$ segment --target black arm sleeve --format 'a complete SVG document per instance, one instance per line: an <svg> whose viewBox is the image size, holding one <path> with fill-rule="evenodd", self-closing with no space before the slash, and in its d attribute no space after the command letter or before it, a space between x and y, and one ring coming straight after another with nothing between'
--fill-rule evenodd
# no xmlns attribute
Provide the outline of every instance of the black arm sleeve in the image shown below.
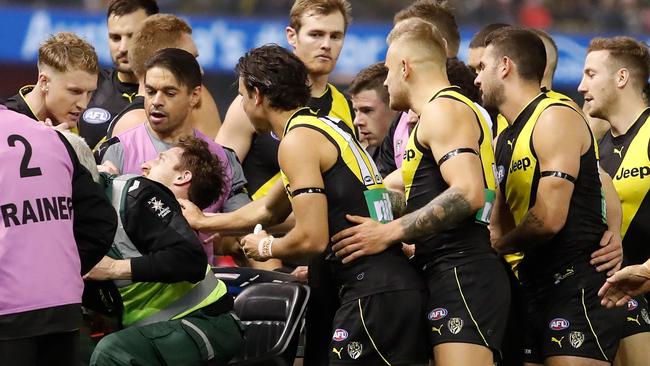
<svg viewBox="0 0 650 366"><path fill-rule="evenodd" d="M171 283L184 281L197 282L204 278L207 264L207 257L198 238L183 216L180 206L170 190L160 184L145 178L141 178L136 189L130 189L127 196L123 223L128 236L143 256L131 259L132 281L137 282L156 282ZM135 183L130 186L135 187Z"/></svg>
<svg viewBox="0 0 650 366"><path fill-rule="evenodd" d="M114 209L99 184L94 182L89 171L81 165L74 150L63 135L58 133L59 137L68 151L73 165L72 197L73 211L73 230L81 262L81 275L85 274L92 269L109 250L114 238L117 225L117 218Z"/></svg>

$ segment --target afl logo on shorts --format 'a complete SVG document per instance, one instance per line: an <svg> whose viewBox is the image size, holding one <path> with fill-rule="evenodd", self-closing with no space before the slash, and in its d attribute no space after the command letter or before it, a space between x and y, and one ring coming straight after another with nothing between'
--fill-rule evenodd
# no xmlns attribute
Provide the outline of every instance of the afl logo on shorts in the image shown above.
<svg viewBox="0 0 650 366"><path fill-rule="evenodd" d="M636 309L638 306L638 302L634 299L630 299L627 304L627 309L628 311L632 311Z"/></svg>
<svg viewBox="0 0 650 366"><path fill-rule="evenodd" d="M348 338L348 333L346 330L342 329L337 329L334 331L333 338L332 336L333 341L339 342L343 341Z"/></svg>
<svg viewBox="0 0 650 366"><path fill-rule="evenodd" d="M566 329L570 326L570 324L568 320L561 318L554 318L549 324L549 328L552 330L558 331Z"/></svg>
<svg viewBox="0 0 650 366"><path fill-rule="evenodd" d="M448 315L448 311L444 308L437 308L428 313L428 318L429 320L436 321L444 318Z"/></svg>
<svg viewBox="0 0 650 366"><path fill-rule="evenodd" d="M101 124L106 122L110 120L111 115L106 109L100 108L94 107L96 108L91 108L86 110L83 114L83 119L87 122L91 124Z"/></svg>

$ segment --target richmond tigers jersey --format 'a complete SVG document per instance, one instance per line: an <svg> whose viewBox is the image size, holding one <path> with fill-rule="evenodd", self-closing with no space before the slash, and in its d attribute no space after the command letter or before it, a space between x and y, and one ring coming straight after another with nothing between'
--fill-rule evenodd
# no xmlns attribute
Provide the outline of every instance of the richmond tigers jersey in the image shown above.
<svg viewBox="0 0 650 366"><path fill-rule="evenodd" d="M120 82L116 69L102 69L98 76L98 80L97 89L89 103L87 108L82 115L79 121L79 128L80 134L92 149L107 135L107 130L111 122L116 115L131 102L138 90L138 84Z"/></svg>
<svg viewBox="0 0 650 366"><path fill-rule="evenodd" d="M574 263L588 260L591 253L599 247L599 241L606 228L605 222L604 201L597 165L597 149L594 141L588 151L581 156L579 174L576 178L565 225L552 239L536 248L526 251L519 272L551 274ZM551 106L562 106L576 110L571 103L550 98L544 94L540 94L528 104L511 125L503 131L497 143L496 158L498 169L499 188L504 197L517 225L521 222L528 211L535 204L537 188L540 177L540 170L532 142L533 130L541 113Z"/></svg>
<svg viewBox="0 0 650 366"><path fill-rule="evenodd" d="M542 87L540 91L548 97L552 99L557 100L574 103L572 99L565 95L561 93L551 90L545 89L547 88ZM498 113L496 120L496 131L497 131L495 136L499 136L503 130L508 127L508 123L504 116Z"/></svg>
<svg viewBox="0 0 650 366"><path fill-rule="evenodd" d="M489 240L489 233L485 224L489 221L490 210L496 187L494 172L494 156L490 139L491 133L485 118L472 101L459 92L458 87L449 87L438 92L432 99L443 98L448 98L464 104L474 112L476 123L481 132L478 144L480 149L478 153L483 167L483 181L486 192L486 207L478 213L478 217L473 216L467 219L456 228L424 237L415 241L416 247L416 257L421 264L432 262L451 266L469 262L484 255L493 253ZM410 213L425 206L449 187L442 176L438 162L434 160L431 150L420 143L417 138L417 132L422 122L420 121L411 132L402 163L402 174L405 188L406 212Z"/></svg>
<svg viewBox="0 0 650 366"><path fill-rule="evenodd" d="M299 128L309 128L322 134L339 150L339 157L333 166L322 174L327 201L329 236L354 225L346 219L346 214L370 217L380 222L387 222L393 219L390 201L378 169L370 156L362 147L347 124L337 119L328 116L320 117L307 107L296 112L289 120L285 128L284 136ZM415 289L421 286L416 274L399 246L394 246L381 253L361 258L350 264L343 265L332 252L330 243L327 248L324 257L335 280L343 301L385 291L401 289ZM292 184L281 171L284 187L291 198Z"/></svg>
<svg viewBox="0 0 650 366"><path fill-rule="evenodd" d="M257 199L265 195L277 180L280 177L277 156L279 141L269 133L264 135L255 134L251 146L250 150L243 162L244 173L248 181L248 189L252 194L252 199ZM356 130L353 124L354 116L352 106L349 100L332 85L328 84L326 90L323 95L317 98L311 98L308 105L319 117L328 116L341 120L353 131L357 134Z"/></svg>
<svg viewBox="0 0 650 366"><path fill-rule="evenodd" d="M648 241L650 235L650 107L643 112L625 134L615 137L609 131L600 142L601 166L612 177L614 185L622 204L622 224L621 231L626 259L632 264L639 264L645 262L650 256L650 245Z"/></svg>

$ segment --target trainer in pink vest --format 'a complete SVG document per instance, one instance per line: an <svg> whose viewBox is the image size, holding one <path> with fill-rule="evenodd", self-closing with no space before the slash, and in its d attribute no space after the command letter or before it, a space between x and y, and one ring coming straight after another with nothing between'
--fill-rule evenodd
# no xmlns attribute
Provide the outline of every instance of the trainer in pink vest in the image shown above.
<svg viewBox="0 0 650 366"><path fill-rule="evenodd" d="M157 158L158 154L147 130L147 124L141 124L118 135L118 137L123 147L123 161L122 174L141 174L141 167L144 162ZM225 173L223 190L217 201L203 211L213 213L220 212L230 194L231 188L232 170L227 156L222 146L218 144L198 130L194 129L195 136L202 139L207 142L209 149L219 160L224 168ZM203 240L207 239L209 235L201 234L200 238L209 263L213 263L214 251L212 243L204 243Z"/></svg>
<svg viewBox="0 0 650 366"><path fill-rule="evenodd" d="M81 303L83 287L80 260L73 232L72 187L73 165L68 151L54 130L18 113L2 108L0 112L0 228L0 315L14 314L34 310Z"/></svg>

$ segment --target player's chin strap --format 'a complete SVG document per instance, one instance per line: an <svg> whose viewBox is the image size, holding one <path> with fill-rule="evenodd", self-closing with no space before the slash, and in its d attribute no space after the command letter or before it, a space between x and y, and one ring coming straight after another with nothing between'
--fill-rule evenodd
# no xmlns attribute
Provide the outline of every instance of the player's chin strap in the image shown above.
<svg viewBox="0 0 650 366"><path fill-rule="evenodd" d="M292 198L302 194L310 194L314 193L321 194L325 194L325 190L324 188L314 187L306 187L308 188L304 188L296 189L290 192L290 194Z"/></svg>
<svg viewBox="0 0 650 366"><path fill-rule="evenodd" d="M474 155L479 155L477 151L471 148L458 148L447 153L439 159L438 164L438 166L442 165L443 163L452 158L460 154L467 153L476 154Z"/></svg>
<svg viewBox="0 0 650 366"><path fill-rule="evenodd" d="M540 173L540 177L556 177L570 181L570 182L575 184L576 180L576 178L566 173L559 171L544 171Z"/></svg>

